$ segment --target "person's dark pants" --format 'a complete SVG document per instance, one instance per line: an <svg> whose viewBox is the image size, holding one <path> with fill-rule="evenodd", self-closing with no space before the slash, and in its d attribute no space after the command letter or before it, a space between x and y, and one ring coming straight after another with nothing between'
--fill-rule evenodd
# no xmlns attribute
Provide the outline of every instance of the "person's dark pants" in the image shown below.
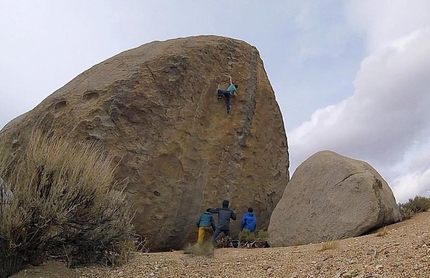
<svg viewBox="0 0 430 278"><path fill-rule="evenodd" d="M219 236L222 231L226 236L230 237L230 231L228 230L221 230L220 228L216 228L216 229L213 236L213 242L216 242L217 237Z"/></svg>
<svg viewBox="0 0 430 278"><path fill-rule="evenodd" d="M231 104L231 93L229 91L225 91L218 89L217 94L218 92L218 97L220 97L224 96L226 100L226 105L228 114L230 112Z"/></svg>

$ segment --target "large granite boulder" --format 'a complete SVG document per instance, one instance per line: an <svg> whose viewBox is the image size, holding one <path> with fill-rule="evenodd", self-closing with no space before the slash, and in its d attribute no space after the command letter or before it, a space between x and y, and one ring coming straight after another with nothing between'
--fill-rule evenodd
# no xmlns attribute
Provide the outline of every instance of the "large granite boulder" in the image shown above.
<svg viewBox="0 0 430 278"><path fill-rule="evenodd" d="M272 246L287 246L300 244L315 243L357 236L391 223L399 221L401 217L399 209L390 187L377 171L365 162L345 157L330 151L322 151L313 155L301 164L295 171L271 217L269 226L270 242Z"/></svg>
<svg viewBox="0 0 430 278"><path fill-rule="evenodd" d="M197 232L194 221L208 207L220 206L222 199L230 199L231 207L241 216L248 206L252 206L259 220L258 229L267 228L271 214L289 180L289 161L287 141L281 114L257 48L242 41L218 36L199 36L151 43L123 52L87 70L48 97L34 109L7 124L0 133L0 140L16 149L25 144L32 129L40 129L64 136L74 141L91 141L115 155L118 166L117 178L128 180L127 192L130 202L134 203L136 211L134 222L137 232L149 239L151 252L180 248L196 240ZM231 115L227 114L224 99L217 100L216 91L218 83L225 89L229 84L229 74L239 86L238 95L232 99ZM237 221L232 223L232 233L237 235L240 225Z"/></svg>

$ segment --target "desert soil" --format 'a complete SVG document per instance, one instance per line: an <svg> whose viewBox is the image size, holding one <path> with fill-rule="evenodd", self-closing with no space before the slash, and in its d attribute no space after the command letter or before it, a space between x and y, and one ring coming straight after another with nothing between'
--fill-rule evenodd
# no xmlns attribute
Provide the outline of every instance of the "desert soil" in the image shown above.
<svg viewBox="0 0 430 278"><path fill-rule="evenodd" d="M384 235L375 233L364 236L331 242L290 247L257 249L235 248L216 249L212 257L190 255L180 251L160 253L133 253L129 263L121 267L112 269L100 266L96 266L73 269L67 269L61 262L49 262L42 266L29 268L13 276L13 278L29 277L34 278L50 278L59 277L63 278L120 277L208 277L244 277L248 278L257 277L319 277L344 278L355 277L360 278L383 277L391 277L395 278L404 277L430 277L430 212L425 212L416 215L411 219L385 227L388 233ZM330 246L336 247L332 249L325 249Z"/></svg>

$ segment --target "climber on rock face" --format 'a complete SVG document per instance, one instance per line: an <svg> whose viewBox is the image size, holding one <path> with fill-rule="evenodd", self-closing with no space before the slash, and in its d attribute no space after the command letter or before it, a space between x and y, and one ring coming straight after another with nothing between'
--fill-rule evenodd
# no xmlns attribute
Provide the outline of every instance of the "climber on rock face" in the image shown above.
<svg viewBox="0 0 430 278"><path fill-rule="evenodd" d="M232 96L236 96L237 92L238 85L234 84L233 84L231 76L230 77L230 83L229 87L225 90L221 90L219 85L218 83L217 94L217 99L221 99L223 95L224 96L226 100L227 111L228 115L230 113L231 105L231 98Z"/></svg>

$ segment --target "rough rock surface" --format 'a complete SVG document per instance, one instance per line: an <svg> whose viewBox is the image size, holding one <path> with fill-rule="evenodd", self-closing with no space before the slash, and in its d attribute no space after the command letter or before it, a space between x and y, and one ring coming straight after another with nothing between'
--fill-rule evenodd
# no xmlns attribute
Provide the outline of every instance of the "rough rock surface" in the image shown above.
<svg viewBox="0 0 430 278"><path fill-rule="evenodd" d="M322 151L313 155L301 164L294 173L271 217L269 226L270 242L272 246L288 246L300 244L315 243L358 236L370 231L395 222L400 221L401 215L392 192L385 180L368 163L345 157L330 151Z"/></svg>
<svg viewBox="0 0 430 278"><path fill-rule="evenodd" d="M197 232L194 221L206 208L220 206L223 199L229 199L232 207L240 217L248 206L252 206L259 220L257 229L267 228L270 216L289 179L288 169L289 163L287 141L281 114L261 59L256 48L242 41L216 36L199 36L150 43L119 54L87 70L48 97L34 109L10 122L0 133L0 140L16 149L25 143L32 129L36 128L62 135L76 141L92 141L115 155L119 164L117 178L129 180L127 190L130 201L135 204L136 212L134 223L137 231L149 239L151 251L177 249L188 243L196 240ZM224 99L216 100L217 83L224 89L228 86L229 74L239 86L237 97L233 98L231 115L227 115ZM240 226L237 220L232 226L232 234L237 235Z"/></svg>

